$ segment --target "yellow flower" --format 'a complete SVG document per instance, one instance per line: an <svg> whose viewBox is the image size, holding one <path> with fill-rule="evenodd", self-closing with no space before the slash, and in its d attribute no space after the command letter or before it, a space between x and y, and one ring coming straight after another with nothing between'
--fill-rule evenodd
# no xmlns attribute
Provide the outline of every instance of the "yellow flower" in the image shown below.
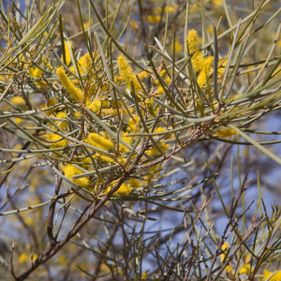
<svg viewBox="0 0 281 281"><path fill-rule="evenodd" d="M178 5L168 5L164 8L164 12L167 13L175 13L177 11L178 7Z"/></svg>
<svg viewBox="0 0 281 281"><path fill-rule="evenodd" d="M63 86L74 100L78 102L79 101L83 101L84 99L84 93L80 88L76 87L72 81L67 77L63 68L62 67L58 67L60 68L57 68L57 75Z"/></svg>
<svg viewBox="0 0 281 281"><path fill-rule="evenodd" d="M137 74L138 78L141 80L143 80L147 78L148 76L149 78L149 73L146 71L141 71L141 72Z"/></svg>
<svg viewBox="0 0 281 281"><path fill-rule="evenodd" d="M91 28L92 22L91 20L87 20L87 21L83 23L83 27L84 29L88 29L90 26Z"/></svg>
<svg viewBox="0 0 281 281"><path fill-rule="evenodd" d="M126 196L130 195L130 194L132 191L132 187L130 185L123 183L120 187L115 193L114 195L119 196Z"/></svg>
<svg viewBox="0 0 281 281"><path fill-rule="evenodd" d="M234 135L237 135L237 133L234 129L226 127L222 126L224 127L220 127L215 133L215 134L213 135L221 138L230 137Z"/></svg>
<svg viewBox="0 0 281 281"><path fill-rule="evenodd" d="M156 24L160 22L161 18L161 16L159 15L148 15L146 18L147 22L150 24Z"/></svg>
<svg viewBox="0 0 281 281"><path fill-rule="evenodd" d="M145 272L142 272L141 277L141 281L146 281L148 279L148 275L147 271L143 271Z"/></svg>
<svg viewBox="0 0 281 281"><path fill-rule="evenodd" d="M64 40L65 56L66 62L65 60L66 65L69 65L71 62L71 53L72 43L70 41L66 40Z"/></svg>
<svg viewBox="0 0 281 281"><path fill-rule="evenodd" d="M204 58L203 54L199 51L198 51L194 53L191 59L191 63L193 68L196 73L203 69L204 63Z"/></svg>
<svg viewBox="0 0 281 281"><path fill-rule="evenodd" d="M126 82L126 85L129 90L131 87L131 82L133 85L135 90L137 91L142 89L140 84L132 68L125 57L122 55L120 55L117 60L117 62L119 70L119 80L122 81Z"/></svg>
<svg viewBox="0 0 281 281"><path fill-rule="evenodd" d="M64 119L67 117L67 113L63 111L61 111L57 113L56 116L57 118Z"/></svg>
<svg viewBox="0 0 281 281"><path fill-rule="evenodd" d="M46 135L46 139L51 142L50 145L51 148L59 148L66 147L68 143L68 141L69 140L65 139L59 135L54 133L47 133Z"/></svg>
<svg viewBox="0 0 281 281"><path fill-rule="evenodd" d="M30 67L29 71L30 77L37 79L42 77L42 73L43 73L41 69L37 67Z"/></svg>
<svg viewBox="0 0 281 281"><path fill-rule="evenodd" d="M130 184L126 183L122 183L118 190L114 193L115 196L120 197L127 196L131 194L132 190L132 188ZM114 187L117 182L118 181L112 181L114 182L110 183L108 187L106 188L105 193L108 194L113 187Z"/></svg>
<svg viewBox="0 0 281 281"><path fill-rule="evenodd" d="M88 101L86 104L87 108L88 108L95 113L98 113L100 110L102 106L102 102L100 100L96 99L93 101Z"/></svg>
<svg viewBox="0 0 281 281"><path fill-rule="evenodd" d="M216 7L221 7L223 5L223 1L221 0L212 0L213 5Z"/></svg>
<svg viewBox="0 0 281 281"><path fill-rule="evenodd" d="M165 13L175 13L177 11L178 7L178 5L168 5L164 7L164 9L161 7L157 7L153 9L153 14L161 14L163 9L164 14Z"/></svg>
<svg viewBox="0 0 281 281"><path fill-rule="evenodd" d="M165 93L165 89L160 85L159 85L154 93L155 95L159 96Z"/></svg>
<svg viewBox="0 0 281 281"><path fill-rule="evenodd" d="M207 83L209 78L209 75L212 69L213 59L212 55L203 59L203 64L198 76L197 81L200 88L204 87Z"/></svg>
<svg viewBox="0 0 281 281"><path fill-rule="evenodd" d="M204 87L207 83L207 81L208 77L206 72L204 71L203 71L199 73L197 80L197 82L200 88Z"/></svg>
<svg viewBox="0 0 281 281"><path fill-rule="evenodd" d="M114 148L114 146L113 142L104 136L103 136L101 132L100 134L94 133L90 133L84 141L96 147L106 150L113 150Z"/></svg>
<svg viewBox="0 0 281 281"><path fill-rule="evenodd" d="M239 272L242 276L242 274L247 274L247 275L251 272L251 268L252 269L250 264L248 263L244 264L243 264L239 270Z"/></svg>
<svg viewBox="0 0 281 281"><path fill-rule="evenodd" d="M20 254L19 259L19 263L21 264L25 263L29 260L29 256L25 253L21 253L23 254Z"/></svg>
<svg viewBox="0 0 281 281"><path fill-rule="evenodd" d="M221 247L222 252L219 257L220 257L220 259L222 263L225 262L226 257L229 249L229 244L226 242L225 241ZM231 265L227 265L225 268L226 272L231 273L233 273L233 267Z"/></svg>
<svg viewBox="0 0 281 281"><path fill-rule="evenodd" d="M130 118L130 119L128 123L128 131L132 133L135 132L137 132L139 128L140 124L140 117L138 115L134 114L132 117L134 118Z"/></svg>
<svg viewBox="0 0 281 281"><path fill-rule="evenodd" d="M89 53L87 53L85 54L79 58L78 63L78 67L81 75L87 74L91 68L92 66L92 61L91 57Z"/></svg>
<svg viewBox="0 0 281 281"><path fill-rule="evenodd" d="M134 20L131 20L130 23L130 25L133 30L137 30L139 26L138 21Z"/></svg>
<svg viewBox="0 0 281 281"><path fill-rule="evenodd" d="M166 132L166 129L163 127L158 127L152 132L155 133L162 133Z"/></svg>
<svg viewBox="0 0 281 281"><path fill-rule="evenodd" d="M168 148L169 150L169 145L163 141L158 141L157 144L158 148L155 146L148 150L147 150L146 154L151 157L156 157L160 155L161 155L161 151L163 153L167 152Z"/></svg>
<svg viewBox="0 0 281 281"><path fill-rule="evenodd" d="M85 187L89 186L90 182L89 177L73 178L73 177L78 175L82 173L83 173L83 171L75 166L71 164L68 164L63 167L63 171L66 178L67 178L74 183L79 186Z"/></svg>
<svg viewBox="0 0 281 281"><path fill-rule="evenodd" d="M220 254L220 258L222 262L224 261L226 254L226 253L229 249L230 248L228 242L224 242L222 246L221 245L221 249L222 253Z"/></svg>
<svg viewBox="0 0 281 281"><path fill-rule="evenodd" d="M112 158L108 156L100 154L101 153L96 153L94 156L94 158L98 160L106 163L112 163L110 164L115 163L117 162Z"/></svg>
<svg viewBox="0 0 281 281"><path fill-rule="evenodd" d="M10 101L12 104L20 106L25 105L25 101L23 97L19 96L13 96Z"/></svg>
<svg viewBox="0 0 281 281"><path fill-rule="evenodd" d="M281 279L281 270L275 271L276 272L271 272L268 270L264 270L264 272L263 281L280 281Z"/></svg>
<svg viewBox="0 0 281 281"><path fill-rule="evenodd" d="M74 113L74 117L77 119L81 118L81 112L79 111L75 111Z"/></svg>
<svg viewBox="0 0 281 281"><path fill-rule="evenodd" d="M66 121L56 121L57 126L61 129L63 130L67 130L68 128L68 122ZM56 115L56 118L62 119L66 119L67 117L67 113L63 111L60 111L62 112L58 112Z"/></svg>
<svg viewBox="0 0 281 281"><path fill-rule="evenodd" d="M24 119L19 117L15 117L17 118L14 118L14 122L19 125L20 124L24 121Z"/></svg>
<svg viewBox="0 0 281 281"><path fill-rule="evenodd" d="M198 34L196 30L192 29L188 32L187 36L187 40L188 46L189 51L191 54L199 50L200 46L202 41Z"/></svg>
<svg viewBox="0 0 281 281"><path fill-rule="evenodd" d="M135 188L139 188L144 185L144 182L141 180L134 178L129 178L131 179L127 180L127 182L131 187Z"/></svg>

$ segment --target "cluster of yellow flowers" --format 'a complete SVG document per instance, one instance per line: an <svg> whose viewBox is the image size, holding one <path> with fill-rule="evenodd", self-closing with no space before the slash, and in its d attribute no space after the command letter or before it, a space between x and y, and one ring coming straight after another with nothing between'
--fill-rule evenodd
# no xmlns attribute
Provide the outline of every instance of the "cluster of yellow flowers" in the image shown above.
<svg viewBox="0 0 281 281"><path fill-rule="evenodd" d="M187 43L189 52L191 56L191 62L193 69L197 76L197 82L200 88L207 86L210 80L213 70L213 63L214 59L213 56L205 56L203 52L200 49L202 43L202 39L201 38L198 34L196 30L192 29L188 32L187 37ZM221 58L219 61L218 76L222 76L226 62L226 58Z"/></svg>
<svg viewBox="0 0 281 281"><path fill-rule="evenodd" d="M108 86L101 86L108 84L106 79L98 73L99 66L95 59L95 54L87 53L78 58L75 65L71 59L75 53L70 54L72 46L70 42L66 41L64 59L67 68L62 65L56 68L56 75L58 79L56 85L61 90L59 95L55 98L48 98L46 107L42 108L48 116L47 128L43 138L51 149L50 156L57 160L56 153L63 150L65 155L72 155L69 161L63 160L59 166L65 177L75 185L84 188L97 195L107 193L118 183L119 172L135 160L143 144L138 135L143 129L141 115L146 121L159 111L160 105L155 102L155 98L163 95L165 91L162 84L147 70L135 73L130 63L122 54L116 59L118 70L115 81L128 94L128 98L120 96L114 97L113 92ZM129 178L122 183L114 195L120 197L129 196L133 191L146 186L161 172L162 166L158 164L149 169ZM153 143L149 141L141 161L144 163L155 159L169 150L169 146L163 133L165 129L161 127L159 121L159 125L151 129L151 133L155 134ZM162 69L158 72L167 87L171 81L168 73ZM154 86L154 91L148 94L145 89L144 80L150 78ZM23 105L25 100L21 97L14 97L13 104ZM66 99L75 106L71 108L58 101ZM84 121L81 114L87 118L93 118L95 125ZM114 172L99 175L99 169L108 169ZM133 97L139 99L139 109L132 100ZM83 126L83 132L79 134L72 133ZM76 147L73 155L72 147ZM77 72L82 79L78 79ZM132 95L134 90L136 96Z"/></svg>
<svg viewBox="0 0 281 281"><path fill-rule="evenodd" d="M230 277L234 279L235 278L237 278L237 273L241 276L249 276L253 270L253 266L251 263L252 255L248 252L243 259L243 262L241 266L240 265L237 271L234 266L232 264L228 264L225 268L225 270ZM263 275L262 273L261 280L264 281L280 281L281 279L281 270L276 271L272 272L268 270L264 270ZM230 251L230 245L226 242L225 241L221 247L222 254L221 252L220 257L220 259L223 264L225 262Z"/></svg>

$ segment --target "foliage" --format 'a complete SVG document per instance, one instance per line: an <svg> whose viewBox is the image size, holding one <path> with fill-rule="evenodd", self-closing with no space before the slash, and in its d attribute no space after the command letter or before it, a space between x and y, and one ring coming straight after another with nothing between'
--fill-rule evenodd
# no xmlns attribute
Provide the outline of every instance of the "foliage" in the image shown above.
<svg viewBox="0 0 281 281"><path fill-rule="evenodd" d="M151 280L280 280L281 271L281 208L269 199L271 193L280 198L277 169L281 163L277 148L280 141L281 71L280 8L275 0L243 1L223 1L211 0L193 1L89 0L21 1L2 2L0 22L0 100L1 136L0 219L2 224L0 246L0 280Z"/></svg>

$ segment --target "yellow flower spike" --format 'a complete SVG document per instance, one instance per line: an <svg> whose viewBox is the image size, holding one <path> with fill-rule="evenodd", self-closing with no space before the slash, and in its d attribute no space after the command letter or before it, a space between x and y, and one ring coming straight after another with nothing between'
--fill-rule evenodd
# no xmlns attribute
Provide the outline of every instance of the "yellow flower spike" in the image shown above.
<svg viewBox="0 0 281 281"><path fill-rule="evenodd" d="M119 70L119 80L122 81L126 82L126 85L129 90L131 87L131 83L133 84L135 91L138 91L142 89L140 84L132 68L126 58L122 55L120 55L117 60L117 62Z"/></svg>
<svg viewBox="0 0 281 281"><path fill-rule="evenodd" d="M81 117L81 112L77 111L74 112L74 116L76 119L80 119Z"/></svg>
<svg viewBox="0 0 281 281"><path fill-rule="evenodd" d="M23 97L21 96L13 96L10 101L11 103L18 106L22 106L25 105L25 101Z"/></svg>
<svg viewBox="0 0 281 281"><path fill-rule="evenodd" d="M167 13L175 13L177 11L178 7L178 5L174 4L176 5L168 5L164 8L164 12Z"/></svg>
<svg viewBox="0 0 281 281"><path fill-rule="evenodd" d="M248 253L246 254L244 259L245 263L251 263L252 256L251 253Z"/></svg>
<svg viewBox="0 0 281 281"><path fill-rule="evenodd" d="M58 118L64 119L67 118L67 113L63 111L59 112L56 114L57 119Z"/></svg>
<svg viewBox="0 0 281 281"><path fill-rule="evenodd" d="M128 122L128 131L134 133L132 132L137 132L139 128L140 124L140 118L139 116L134 114L133 117L134 118L131 118Z"/></svg>
<svg viewBox="0 0 281 281"><path fill-rule="evenodd" d="M214 135L215 136L222 138L229 137L236 135L237 135L237 133L234 129L222 126L222 127L217 130Z"/></svg>
<svg viewBox="0 0 281 281"><path fill-rule="evenodd" d="M198 51L194 53L191 59L191 63L193 68L196 73L203 69L204 63L204 58L203 54L199 51Z"/></svg>
<svg viewBox="0 0 281 281"><path fill-rule="evenodd" d="M87 28L91 27L92 23L92 20L88 20L84 22L83 23L83 28L85 29L89 29Z"/></svg>
<svg viewBox="0 0 281 281"><path fill-rule="evenodd" d="M225 262L225 259L227 254L230 247L228 243L225 241L221 247L222 252L223 251L220 255L219 257L221 261L221 262ZM233 274L233 270L234 271L232 266L231 265L227 265L225 268L226 272Z"/></svg>
<svg viewBox="0 0 281 281"><path fill-rule="evenodd" d="M143 271L145 272L142 272L141 277L141 281L145 281L148 280L148 275L147 271Z"/></svg>
<svg viewBox="0 0 281 281"><path fill-rule="evenodd" d="M125 196L129 196L130 195L132 191L132 186L127 183L122 183L118 190L114 193L114 196L121 197ZM108 187L106 188L105 193L108 194L112 188L117 182L118 181L112 181L114 182L110 183Z"/></svg>
<svg viewBox="0 0 281 281"><path fill-rule="evenodd" d="M203 88L207 83L207 79L208 77L206 72L205 71L201 71L198 76L197 81L198 84L200 88Z"/></svg>
<svg viewBox="0 0 281 281"><path fill-rule="evenodd" d="M234 271L232 266L231 265L227 265L225 268L226 272L234 274L233 273Z"/></svg>
<svg viewBox="0 0 281 281"><path fill-rule="evenodd" d="M164 88L160 85L159 85L154 93L155 95L159 96L164 94L165 92Z"/></svg>
<svg viewBox="0 0 281 281"><path fill-rule="evenodd" d="M104 108L110 108L110 101L106 100L102 100L104 101L101 101L101 106Z"/></svg>
<svg viewBox="0 0 281 281"><path fill-rule="evenodd" d="M22 253L22 255L21 253L18 260L20 264L27 263L25 262L29 261L29 257L26 253Z"/></svg>
<svg viewBox="0 0 281 281"><path fill-rule="evenodd" d="M133 141L133 137L126 134L122 135L121 139L126 143L132 145Z"/></svg>
<svg viewBox="0 0 281 281"><path fill-rule="evenodd" d="M131 195L130 194L132 191L132 187L130 185L123 183L120 187L118 191L114 194L118 195L125 196Z"/></svg>
<svg viewBox="0 0 281 281"><path fill-rule="evenodd" d="M66 147L68 145L68 141L69 140L65 139L59 135L54 133L47 133L46 136L45 136L48 141L50 141L50 144L49 144L51 148L59 148Z"/></svg>
<svg viewBox="0 0 281 281"><path fill-rule="evenodd" d="M96 153L94 156L94 158L98 160L106 163L109 163L112 164L117 162L112 158L108 156L100 154L101 153Z"/></svg>
<svg viewBox="0 0 281 281"><path fill-rule="evenodd" d="M130 27L134 30L138 30L139 26L139 25L138 21L134 20L131 20L130 23Z"/></svg>
<svg viewBox="0 0 281 281"><path fill-rule="evenodd" d="M114 149L114 145L112 141L105 137L101 134L94 133L90 133L84 141L96 147L106 150L112 150Z"/></svg>
<svg viewBox="0 0 281 281"><path fill-rule="evenodd" d="M56 105L58 102L58 100L54 97L52 97L48 99L47 104L49 107Z"/></svg>
<svg viewBox="0 0 281 281"><path fill-rule="evenodd" d="M198 84L200 87L201 88L205 86L206 86L207 83L209 78L209 74L211 73L213 61L213 57L211 56L204 58L202 67L199 73L197 80Z"/></svg>
<svg viewBox="0 0 281 281"><path fill-rule="evenodd" d="M138 76L138 77L141 81L149 77L149 73L146 71L142 71L136 75Z"/></svg>
<svg viewBox="0 0 281 281"><path fill-rule="evenodd" d="M43 88L47 86L47 83L41 79L39 79L43 77L43 71L38 67L37 67L33 66L35 67L30 67L29 70L29 74L31 78L36 79L41 81L35 81L34 83L38 88L43 87Z"/></svg>
<svg viewBox="0 0 281 281"><path fill-rule="evenodd" d="M191 54L199 50L200 46L202 42L202 40L198 34L196 30L192 29L188 32L187 37L187 42L189 51Z"/></svg>
<svg viewBox="0 0 281 281"><path fill-rule="evenodd" d="M79 58L78 63L78 67L81 75L83 75L87 74L90 70L92 66L92 61L91 57L89 53L87 53L85 54Z"/></svg>
<svg viewBox="0 0 281 281"><path fill-rule="evenodd" d="M240 275L244 274L248 275L251 271L251 265L249 264L243 264L239 270L239 274L242 274Z"/></svg>
<svg viewBox="0 0 281 281"><path fill-rule="evenodd" d="M149 108L153 108L152 107L154 104L154 99L152 98L146 98L144 101L144 103L145 107Z"/></svg>
<svg viewBox="0 0 281 281"><path fill-rule="evenodd" d="M90 183L89 177L73 178L73 177L78 175L82 173L83 173L83 171L75 166L71 164L68 164L64 166L62 170L63 170L65 177L67 178L74 183L79 186L84 187L88 187Z"/></svg>
<svg viewBox="0 0 281 281"><path fill-rule="evenodd" d="M263 277L263 279L261 280L266 281L280 281L281 279L281 270L280 270L273 272L272 272L268 270L264 270Z"/></svg>
<svg viewBox="0 0 281 281"><path fill-rule="evenodd" d="M134 188L139 188L143 186L144 184L145 183L141 180L134 178L129 178L131 179L127 180L127 183Z"/></svg>
<svg viewBox="0 0 281 281"><path fill-rule="evenodd" d="M163 153L167 152L169 148L169 144L168 144L163 141L159 141L157 142L158 148L156 147L155 146L150 149L146 151L146 154L150 157L156 157L162 154L161 153L159 150L160 149Z"/></svg>
<svg viewBox="0 0 281 281"><path fill-rule="evenodd" d="M80 88L76 87L72 81L67 77L63 68L62 67L58 67L56 72L59 79L63 86L74 100L78 102L80 101L80 102L84 100L84 93Z"/></svg>
<svg viewBox="0 0 281 281"><path fill-rule="evenodd" d="M158 24L160 22L161 18L161 16L159 15L148 15L146 18L147 23L152 24Z"/></svg>
<svg viewBox="0 0 281 281"><path fill-rule="evenodd" d="M212 0L213 5L218 8L223 6L223 0Z"/></svg>
<svg viewBox="0 0 281 281"><path fill-rule="evenodd" d="M96 99L93 101L89 101L86 103L86 107L88 108L95 113L99 113L101 109L102 105L102 102L100 100Z"/></svg>
<svg viewBox="0 0 281 281"><path fill-rule="evenodd" d="M56 121L57 126L61 129L63 130L67 130L69 126L68 122L66 121ZM55 117L61 119L66 119L67 117L67 113L63 111L59 112L58 112Z"/></svg>
<svg viewBox="0 0 281 281"><path fill-rule="evenodd" d="M168 5L164 7L164 10L163 7L157 7L152 10L153 12L153 14L161 14L163 10L164 13L175 13L177 11L178 7L179 6L175 4L173 5Z"/></svg>
<svg viewBox="0 0 281 281"><path fill-rule="evenodd" d="M66 62L65 60L66 65L69 65L71 62L71 53L72 43L70 41L66 40L64 40L65 56Z"/></svg>
<svg viewBox="0 0 281 281"><path fill-rule="evenodd" d="M17 117L15 119L14 117L14 122L18 125L22 123L24 120L23 118Z"/></svg>
<svg viewBox="0 0 281 281"><path fill-rule="evenodd" d="M29 71L30 77L37 79L42 77L43 72L40 68L36 67L30 67Z"/></svg>
<svg viewBox="0 0 281 281"><path fill-rule="evenodd" d="M221 247L221 249L223 253L220 254L220 258L221 262L224 262L226 256L226 252L227 253L230 246L228 246L230 245L226 242L225 241Z"/></svg>
<svg viewBox="0 0 281 281"><path fill-rule="evenodd" d="M32 254L31 257L31 261L34 262L38 257L38 255L36 254Z"/></svg>

